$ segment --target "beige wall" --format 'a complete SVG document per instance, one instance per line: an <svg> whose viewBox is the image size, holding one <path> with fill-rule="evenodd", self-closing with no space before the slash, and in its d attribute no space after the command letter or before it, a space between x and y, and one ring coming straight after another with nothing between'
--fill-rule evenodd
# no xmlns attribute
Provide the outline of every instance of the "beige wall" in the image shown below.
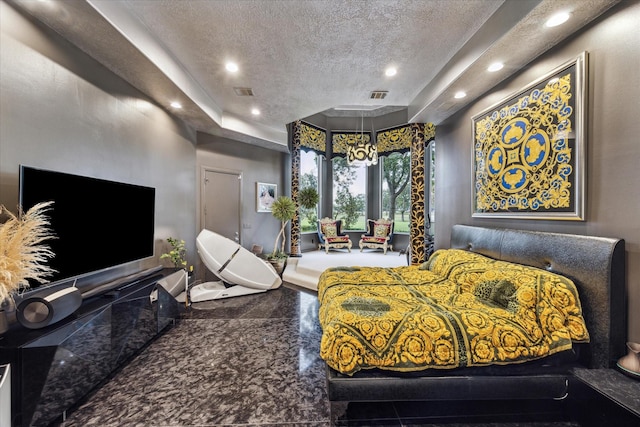
<svg viewBox="0 0 640 427"><path fill-rule="evenodd" d="M451 226L457 223L622 238L626 239L627 265L627 283L629 303L628 318L628 339L640 343L640 77L640 2L623 2L580 33L533 62L513 78L494 88L487 88L488 92L469 107L438 127L436 138L436 247L448 247ZM587 127L587 199L586 221L508 220L471 218L471 141L472 135L471 118L567 61L579 55L583 50L589 53L589 85Z"/></svg>
<svg viewBox="0 0 640 427"><path fill-rule="evenodd" d="M0 202L14 211L18 203L19 164L147 186L156 187L155 257L142 263L142 267L160 265L159 255L167 249L164 240L169 236L183 238L189 242L189 261L195 260L195 169L195 132L152 103L132 87L47 28L37 26L1 1L0 78ZM128 206L113 206L113 221L126 221ZM126 246L127 236L112 236ZM79 221L91 222L91 218L78 218ZM131 265L131 271L141 266Z"/></svg>

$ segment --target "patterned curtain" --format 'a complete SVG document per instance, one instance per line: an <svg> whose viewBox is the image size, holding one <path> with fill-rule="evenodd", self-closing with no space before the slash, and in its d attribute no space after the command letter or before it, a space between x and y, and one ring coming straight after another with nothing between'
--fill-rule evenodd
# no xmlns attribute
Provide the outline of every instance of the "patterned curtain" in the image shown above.
<svg viewBox="0 0 640 427"><path fill-rule="evenodd" d="M292 131L291 154L292 159L291 166L291 177L292 181L291 190L291 195L292 199L296 205L296 212L294 217L291 222L290 252L290 256L298 257L301 256L300 241L301 237L300 212L300 207L298 201L298 196L300 189L300 174L301 150L309 151L313 151L320 155L326 155L326 131L322 129L300 121L293 122Z"/></svg>
<svg viewBox="0 0 640 427"><path fill-rule="evenodd" d="M431 123L423 124L419 123L415 123L407 126L411 135L411 213L410 229L411 265L418 265L426 261L425 232L425 199L428 188L425 184L425 151L426 147L431 141L435 139L435 126Z"/></svg>

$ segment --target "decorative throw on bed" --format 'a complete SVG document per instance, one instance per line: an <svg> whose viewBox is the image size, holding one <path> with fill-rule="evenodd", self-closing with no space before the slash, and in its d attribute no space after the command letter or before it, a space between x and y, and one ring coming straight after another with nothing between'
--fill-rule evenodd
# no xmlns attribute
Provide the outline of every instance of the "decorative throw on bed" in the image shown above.
<svg viewBox="0 0 640 427"><path fill-rule="evenodd" d="M573 342L588 342L589 338L575 285L565 277L534 268L492 259L462 250L437 250L426 263L420 266L390 268L362 267L328 269L321 275L318 287L319 319L322 327L321 356L332 369L350 375L362 369L376 368L408 372L429 368L444 369L469 366L501 365L529 361L570 349Z"/></svg>

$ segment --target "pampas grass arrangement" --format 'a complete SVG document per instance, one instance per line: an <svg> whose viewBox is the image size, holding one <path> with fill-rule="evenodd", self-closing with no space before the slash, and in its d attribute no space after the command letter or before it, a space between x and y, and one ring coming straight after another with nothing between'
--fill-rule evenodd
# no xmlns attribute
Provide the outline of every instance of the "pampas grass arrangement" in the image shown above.
<svg viewBox="0 0 640 427"><path fill-rule="evenodd" d="M0 216L8 216L8 220L0 225L0 304L15 293L28 288L29 284L28 279L39 280L45 279L55 271L45 263L55 255L43 242L54 237L49 227L50 223L46 214L53 202L44 202L34 206L25 213L20 209L17 217L0 204Z"/></svg>

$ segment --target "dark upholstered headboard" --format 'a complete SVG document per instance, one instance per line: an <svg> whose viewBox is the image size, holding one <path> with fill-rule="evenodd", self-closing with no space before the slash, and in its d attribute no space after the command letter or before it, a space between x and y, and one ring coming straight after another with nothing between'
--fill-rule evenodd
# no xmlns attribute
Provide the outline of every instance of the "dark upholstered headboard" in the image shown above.
<svg viewBox="0 0 640 427"><path fill-rule="evenodd" d="M625 354L626 327L625 254L624 240L597 237L506 229L499 229L460 225L454 225L451 235L451 248L463 249L482 254L492 258L536 267L565 276L573 280L578 288L585 318L591 339L589 346L590 352L585 361L592 368L613 367L617 359Z"/></svg>

